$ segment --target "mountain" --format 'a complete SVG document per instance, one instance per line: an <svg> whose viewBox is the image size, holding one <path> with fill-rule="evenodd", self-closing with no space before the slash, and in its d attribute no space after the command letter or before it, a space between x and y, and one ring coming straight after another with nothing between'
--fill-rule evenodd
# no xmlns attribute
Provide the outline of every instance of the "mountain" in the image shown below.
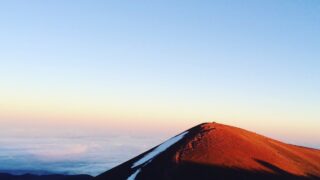
<svg viewBox="0 0 320 180"><path fill-rule="evenodd" d="M275 179L288 180L297 179L297 180L320 179L320 150L297 146L288 144L242 129L226 125L215 123L204 123L185 131L144 153L102 174L96 177L95 180L194 180L222 180L234 179L239 180L243 179L250 180L256 179L263 180Z"/></svg>
<svg viewBox="0 0 320 180"><path fill-rule="evenodd" d="M93 178L92 176L86 175L49 175L34 175L30 174L20 175L13 175L6 173L0 173L0 180L92 180Z"/></svg>

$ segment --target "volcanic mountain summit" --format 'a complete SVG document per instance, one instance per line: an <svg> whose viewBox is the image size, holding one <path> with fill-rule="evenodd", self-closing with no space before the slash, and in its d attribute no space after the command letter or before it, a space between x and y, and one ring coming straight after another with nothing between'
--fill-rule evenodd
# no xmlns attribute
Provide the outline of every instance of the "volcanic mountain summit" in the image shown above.
<svg viewBox="0 0 320 180"><path fill-rule="evenodd" d="M174 137L146 152L104 173L96 177L97 180L197 180L199 179L204 180L221 179L225 180L232 179L247 179L245 180L258 179L262 180L267 179L295 179L299 180L316 179L320 179L320 150L297 146L288 144L259 135L255 133L234 127L215 123L205 123L194 127Z"/></svg>

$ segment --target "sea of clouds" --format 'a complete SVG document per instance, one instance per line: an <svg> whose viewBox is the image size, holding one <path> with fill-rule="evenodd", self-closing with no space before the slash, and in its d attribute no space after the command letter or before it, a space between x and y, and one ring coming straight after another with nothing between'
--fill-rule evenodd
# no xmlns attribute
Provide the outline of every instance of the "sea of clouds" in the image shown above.
<svg viewBox="0 0 320 180"><path fill-rule="evenodd" d="M91 136L74 136L50 137L36 136L37 135L25 137L21 136L16 137L12 136L0 137L0 172L8 172L14 174L23 174L27 173L40 174L49 174L53 173L66 174L84 174L97 175L119 164L128 160L133 157L158 144L164 139L160 137L150 137L115 135Z"/></svg>

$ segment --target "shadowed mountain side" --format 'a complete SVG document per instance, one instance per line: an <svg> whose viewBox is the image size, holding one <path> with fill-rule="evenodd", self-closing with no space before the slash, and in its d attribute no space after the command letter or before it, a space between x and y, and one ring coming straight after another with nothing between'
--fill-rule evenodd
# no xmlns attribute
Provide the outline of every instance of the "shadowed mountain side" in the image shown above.
<svg viewBox="0 0 320 180"><path fill-rule="evenodd" d="M137 175L136 180L146 180L150 179L155 180L195 180L199 179L204 180L256 180L264 180L320 180L320 177L312 175L301 176L297 175L291 174L267 162L260 160L255 160L259 163L274 172L272 172L253 170L248 170L237 168L225 167L213 165L199 164L190 162L190 163L185 162L177 166L165 167L153 167L153 169L149 169L148 167L145 167L145 170L141 173ZM103 178L98 179L111 180L118 180L127 179L125 173L120 171ZM154 175L159 174L160 171L162 175Z"/></svg>
<svg viewBox="0 0 320 180"><path fill-rule="evenodd" d="M274 171L276 173L265 172L267 171L248 170L236 168L230 168L212 165L199 164L193 163L184 163L179 166L172 175L172 177L167 179L176 180L193 180L197 179L206 180L238 180L271 180L269 179L276 180L319 180L320 177L311 176L300 176L291 174L273 165L263 161L260 161L261 164ZM142 174L136 179L147 179L153 176L151 174ZM163 178L158 178L161 179Z"/></svg>
<svg viewBox="0 0 320 180"><path fill-rule="evenodd" d="M5 173L0 173L0 180L89 180L93 179L93 177L89 175L33 175L29 174L21 175L13 175Z"/></svg>
<svg viewBox="0 0 320 180"><path fill-rule="evenodd" d="M127 179L134 180L159 180L202 179L200 180L222 179L226 180L231 179L283 179L287 180L292 179L320 179L320 150L308 148L287 144L243 129L216 123L205 123L194 127L178 135L140 155L96 177L97 180L123 180ZM182 134L186 134L180 140L158 153L156 152L169 142L180 136Z"/></svg>

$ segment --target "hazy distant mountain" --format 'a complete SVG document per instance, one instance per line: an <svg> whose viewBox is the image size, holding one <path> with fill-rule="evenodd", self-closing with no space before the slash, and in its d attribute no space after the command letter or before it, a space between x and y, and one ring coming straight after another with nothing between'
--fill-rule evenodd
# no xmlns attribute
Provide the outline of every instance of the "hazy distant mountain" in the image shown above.
<svg viewBox="0 0 320 180"><path fill-rule="evenodd" d="M0 180L89 180L93 179L93 177L88 175L33 175L29 174L21 175L12 175L5 173L0 173Z"/></svg>
<svg viewBox="0 0 320 180"><path fill-rule="evenodd" d="M320 150L302 147L283 143L242 129L225 125L214 123L208 123L199 125L184 132L172 138L160 145L118 166L96 177L95 180L122 180L126 179L131 180L208 180L221 179L225 180L232 179L244 179L248 180L255 179L261 180L268 179L320 179Z"/></svg>

